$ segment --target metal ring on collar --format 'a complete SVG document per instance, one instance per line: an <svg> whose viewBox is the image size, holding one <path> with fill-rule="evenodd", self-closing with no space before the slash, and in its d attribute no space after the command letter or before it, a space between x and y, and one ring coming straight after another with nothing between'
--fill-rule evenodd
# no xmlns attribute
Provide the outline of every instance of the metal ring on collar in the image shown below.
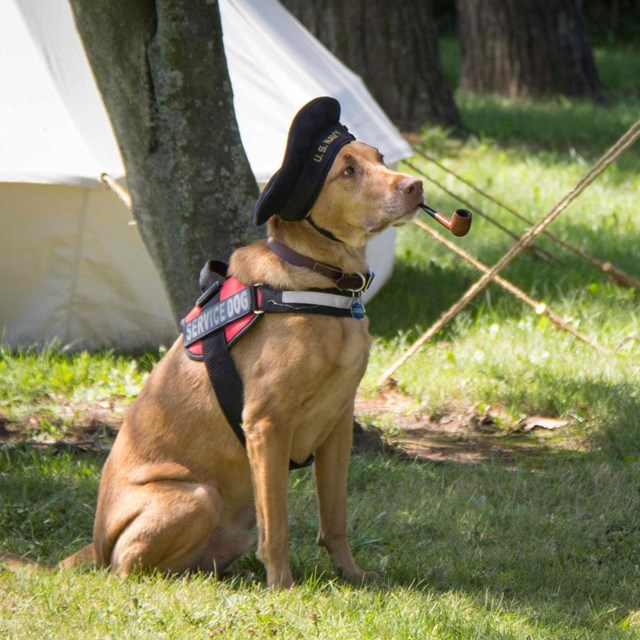
<svg viewBox="0 0 640 640"><path fill-rule="evenodd" d="M359 273L355 273L345 274L336 281L336 287L343 291L348 291L354 293L359 293L365 291L370 285L373 279L374 274L369 270L366 275ZM348 281L356 277L360 277L361 282L359 286L345 286L352 283Z"/></svg>

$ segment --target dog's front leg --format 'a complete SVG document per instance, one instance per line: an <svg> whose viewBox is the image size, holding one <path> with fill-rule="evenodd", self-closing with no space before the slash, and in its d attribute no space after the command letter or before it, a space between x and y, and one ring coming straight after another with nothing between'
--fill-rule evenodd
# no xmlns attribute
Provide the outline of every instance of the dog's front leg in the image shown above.
<svg viewBox="0 0 640 640"><path fill-rule="evenodd" d="M285 433L279 433L272 421L267 419L245 422L245 431L247 438L247 448L251 469L259 537L257 556L266 566L268 586L275 588L287 588L293 586L293 579L290 568L288 548L288 514L287 501L290 440Z"/></svg>
<svg viewBox="0 0 640 640"><path fill-rule="evenodd" d="M316 452L314 467L320 515L320 528L317 543L327 549L333 565L340 575L352 582L359 583L377 579L377 573L363 571L357 564L352 556L347 537L347 498L348 468L353 436L353 411L351 408L342 418L324 443Z"/></svg>

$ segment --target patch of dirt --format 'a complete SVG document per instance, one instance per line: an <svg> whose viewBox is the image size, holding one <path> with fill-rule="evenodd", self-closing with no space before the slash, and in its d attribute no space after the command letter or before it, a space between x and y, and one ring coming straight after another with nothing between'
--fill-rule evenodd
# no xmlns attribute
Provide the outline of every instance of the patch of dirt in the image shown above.
<svg viewBox="0 0 640 640"><path fill-rule="evenodd" d="M80 402L64 401L52 408L13 418L0 414L0 444L14 444L22 442L28 442L40 448L54 448L58 449L71 448L90 451L101 451L109 449L122 423L126 409L124 404L115 400L110 402Z"/></svg>
<svg viewBox="0 0 640 640"><path fill-rule="evenodd" d="M573 417L561 419L541 416L527 416L515 422L509 415L495 408L480 413L474 406L455 406L443 413L431 414L394 388L387 388L375 397L367 398L360 396L356 399L357 426L354 433L354 450L375 451L392 450L404 457L434 462L449 462L474 464L495 460L510 468L524 458L532 459L561 451L579 451L587 448L588 443L583 437L577 437L567 429L577 422Z"/></svg>
<svg viewBox="0 0 640 640"><path fill-rule="evenodd" d="M532 458L562 450L584 450L588 444L585 440L571 435L572 418L528 416L517 422L498 410L480 412L473 406L457 406L438 414L429 413L395 388L388 388L375 397L367 398L360 396L356 399L356 420L354 424L354 452L392 452L405 458L437 462L476 463L498 461L509 467L525 457ZM11 419L0 413L0 445L27 442L41 449L54 450L108 451L122 423L128 404L121 400L115 399L109 402L81 402L63 401L53 408ZM553 438L553 447L548 446Z"/></svg>

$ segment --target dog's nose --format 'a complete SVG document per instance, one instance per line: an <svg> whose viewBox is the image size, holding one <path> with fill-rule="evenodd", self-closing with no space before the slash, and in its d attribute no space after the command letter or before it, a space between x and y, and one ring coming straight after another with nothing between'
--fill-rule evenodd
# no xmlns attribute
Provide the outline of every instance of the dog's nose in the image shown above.
<svg viewBox="0 0 640 640"><path fill-rule="evenodd" d="M423 185L421 180L417 178L413 177L405 177L398 185L398 187L401 192L407 195L417 194L421 194L423 190Z"/></svg>

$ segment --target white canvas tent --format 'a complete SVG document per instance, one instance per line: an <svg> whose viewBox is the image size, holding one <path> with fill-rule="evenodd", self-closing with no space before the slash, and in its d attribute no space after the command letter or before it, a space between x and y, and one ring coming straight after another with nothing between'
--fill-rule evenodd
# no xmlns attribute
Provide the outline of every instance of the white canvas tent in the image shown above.
<svg viewBox="0 0 640 640"><path fill-rule="evenodd" d="M67 0L5 0L0 3L0 251L0 339L12 346L43 344L56 340L77 348L129 348L170 342L177 332L164 291L127 208L98 181L103 170L121 180L124 172L112 131L73 22ZM334 95L343 105L343 121L357 137L378 146L391 163L411 154L410 149L368 93L361 80L334 58L276 0L220 0L225 47L233 87L236 113L244 145L257 181L265 182L280 165L291 119L300 106L317 95ZM393 236L391 232L373 247L370 255L379 287L392 270Z"/></svg>

